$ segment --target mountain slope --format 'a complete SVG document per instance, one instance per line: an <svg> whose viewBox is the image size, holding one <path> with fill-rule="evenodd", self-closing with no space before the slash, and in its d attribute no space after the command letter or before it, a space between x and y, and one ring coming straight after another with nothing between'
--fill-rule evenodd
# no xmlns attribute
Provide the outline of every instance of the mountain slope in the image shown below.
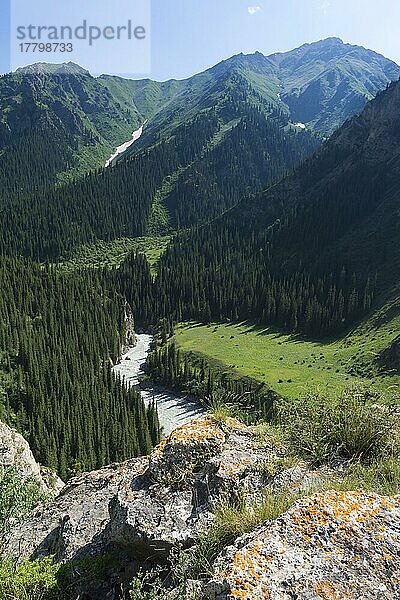
<svg viewBox="0 0 400 600"><path fill-rule="evenodd" d="M65 65L44 65L39 63L0 78L0 179L5 193L22 193L60 182L80 172L84 172L101 165L119 139L129 136L135 127L141 125L141 118L132 103L116 100L108 89L79 66L69 63Z"/></svg>
<svg viewBox="0 0 400 600"><path fill-rule="evenodd" d="M381 55L365 48L343 43L339 38L329 38L320 42L304 45L292 51L269 56L269 60L279 67L282 86L281 96L283 103L287 105L294 122L301 122L326 135L332 133L348 118L361 111L367 101L375 97L378 91L382 90L388 82L396 80L400 77L399 66Z"/></svg>
<svg viewBox="0 0 400 600"><path fill-rule="evenodd" d="M177 314L175 307L181 306L178 317L247 319L318 337L335 334L350 326L386 298L400 277L400 195L398 182L400 171L400 82L396 82L368 104L362 114L346 123L317 153L283 181L241 203L215 222L189 235L185 243L178 241L163 260L160 275L161 294L167 292L170 304L167 309Z"/></svg>
<svg viewBox="0 0 400 600"><path fill-rule="evenodd" d="M214 134L200 155L183 162L177 171L167 173L164 183L156 197L157 203L164 206L173 227L186 227L217 215L232 207L243 196L281 176L285 170L290 169L320 143L314 134L328 135L350 117L362 110L368 100L372 98L392 80L400 77L400 66L369 50L333 39L312 43L285 54L266 57L259 53L235 56L185 81L160 83L149 82L137 83L133 96L135 104L145 111L149 119L141 139L119 161L152 149L178 135L181 125L190 125L203 119L210 123L214 119ZM293 156L287 160L282 160L282 155Z"/></svg>
<svg viewBox="0 0 400 600"><path fill-rule="evenodd" d="M109 76L94 78L77 65L35 65L0 79L0 179L2 190L1 207L6 214L0 229L0 244L3 252L52 259L69 252L77 245L99 239L109 240L120 236L136 236L186 228L209 221L236 205L242 198L280 179L313 152L321 142L318 132L326 133L323 123L341 122L366 102L365 91L354 89L354 82L343 70L343 61L350 65L354 76L374 93L386 85L390 78L400 73L400 67L372 52L337 41L325 40L283 55L266 57L261 54L235 56L187 80L158 83L147 80L131 81ZM330 89L334 96L318 96L307 126L296 124L290 105L298 90L302 89L300 107L316 80L320 82L333 67L338 74ZM146 120L143 135L104 172L95 171L82 178L84 172L103 165L114 144L123 142ZM81 180L70 182L77 175Z"/></svg>

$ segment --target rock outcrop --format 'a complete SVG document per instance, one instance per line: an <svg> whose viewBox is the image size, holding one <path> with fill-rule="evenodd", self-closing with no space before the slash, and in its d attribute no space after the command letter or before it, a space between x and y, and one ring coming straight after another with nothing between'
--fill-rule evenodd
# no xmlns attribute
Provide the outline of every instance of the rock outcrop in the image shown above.
<svg viewBox="0 0 400 600"><path fill-rule="evenodd" d="M310 470L303 464L288 466L285 450L280 444L233 419L218 421L208 414L177 429L149 455L73 478L51 505L37 509L24 522L15 524L4 543L3 554L23 558L53 555L60 561L110 554L117 558L118 570L101 589L85 591L85 598L119 600L122 581L124 590L141 565L151 569L155 564L164 565L171 549L178 543L183 552L195 546L201 534L206 534L213 522L216 506L221 499L248 501L252 503L263 496L267 485L270 490L307 493L328 473ZM272 522L262 524L252 532L238 539L216 559L211 581L188 581L184 592L181 587L168 591L170 600L260 600L319 600L386 600L399 598L400 564L400 496L391 498L357 492L330 491L305 497L295 502L287 512Z"/></svg>
<svg viewBox="0 0 400 600"><path fill-rule="evenodd" d="M177 429L155 449L149 458L145 473L131 477L129 473L110 505L110 540L136 556L156 556L164 559L172 547L177 544L184 548L192 546L200 534L206 532L212 523L215 505L221 497L237 498L247 495L254 496L261 493L270 478L268 473L263 474L261 466L278 453L275 448L262 448L258 444L251 430L232 418L221 424L209 416L205 416Z"/></svg>
<svg viewBox="0 0 400 600"><path fill-rule="evenodd" d="M134 459L119 465L113 465L72 479L49 507L40 507L28 518L14 526L4 546L4 553L20 557L55 555L62 562L78 556L99 554L111 544L137 558L154 557L165 558L172 546L178 543L185 548L194 544L200 533L205 532L212 522L215 504L220 497L239 498L247 495L254 499L272 479L271 473L262 467L280 456L283 451L272 446L260 445L252 429L231 418L222 424L207 415L177 429L156 448L150 456ZM306 469L299 469L295 479L300 480L308 475Z"/></svg>
<svg viewBox="0 0 400 600"><path fill-rule="evenodd" d="M40 506L27 518L13 527L3 544L2 553L20 560L27 558L40 558L46 556L55 556L56 560L64 562L82 556L101 554L107 544L103 534L109 522L108 506L111 499L117 492L124 475L128 472L132 475L140 472L146 465L146 459L139 458L120 464L111 466L71 479L58 496L49 506Z"/></svg>
<svg viewBox="0 0 400 600"><path fill-rule="evenodd" d="M271 600L309 599L338 600L392 600L400 597L400 496L392 498L354 492L340 492L330 491L300 500L294 504L290 510L271 524L263 525L250 534L240 538L216 560L214 579L206 586L204 597L210 600L259 600L264 598Z"/></svg>
<svg viewBox="0 0 400 600"><path fill-rule="evenodd" d="M37 481L45 493L53 494L58 493L63 486L63 482L52 472L39 466L34 457L28 443L20 433L0 421L0 468L5 468L12 467L21 478L34 477Z"/></svg>
<svg viewBox="0 0 400 600"><path fill-rule="evenodd" d="M124 354L130 347L135 345L136 341L135 325L134 316L131 308L128 302L125 300L124 307L124 317L123 338L122 354Z"/></svg>

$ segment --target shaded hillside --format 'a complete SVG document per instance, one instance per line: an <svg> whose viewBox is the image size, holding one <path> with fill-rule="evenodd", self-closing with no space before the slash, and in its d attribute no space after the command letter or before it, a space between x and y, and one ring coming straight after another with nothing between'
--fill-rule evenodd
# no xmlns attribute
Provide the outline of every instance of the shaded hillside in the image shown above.
<svg viewBox="0 0 400 600"><path fill-rule="evenodd" d="M322 336L343 330L365 314L400 276L399 227L400 117L400 83L394 83L368 105L362 114L348 122L312 157L287 178L264 192L244 201L220 219L177 242L161 263L160 283L166 298L165 312L173 311L178 317L247 319L313 335Z"/></svg>

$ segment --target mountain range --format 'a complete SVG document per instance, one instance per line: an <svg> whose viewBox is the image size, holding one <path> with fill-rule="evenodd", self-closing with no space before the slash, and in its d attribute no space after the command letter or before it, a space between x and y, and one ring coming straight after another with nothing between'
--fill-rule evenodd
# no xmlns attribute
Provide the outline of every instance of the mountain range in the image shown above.
<svg viewBox="0 0 400 600"><path fill-rule="evenodd" d="M0 158L1 206L9 215L4 225L8 231L1 234L3 249L44 258L68 252L72 247L96 238L108 239L185 228L214 218L239 202L241 198L277 180L311 154L327 136L347 119L362 110L366 102L400 76L400 66L374 52L331 38L285 53L268 56L239 54L187 80L160 82L148 80L133 81L106 75L96 78L74 63L54 66L39 63L2 77L0 81ZM92 170L102 167L114 147L128 139L132 131L146 122L142 137L117 159L107 175ZM61 221L69 243L46 243L49 233ZM32 205L32 219L43 224L38 241L27 240L27 230L32 227L27 205ZM90 188L90 215L85 209ZM10 236L16 240L10 247Z"/></svg>

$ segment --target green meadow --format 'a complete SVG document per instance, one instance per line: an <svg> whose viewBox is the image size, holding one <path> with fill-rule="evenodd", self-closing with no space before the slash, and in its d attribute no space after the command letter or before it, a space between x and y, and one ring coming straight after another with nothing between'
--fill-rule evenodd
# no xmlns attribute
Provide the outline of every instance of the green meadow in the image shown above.
<svg viewBox="0 0 400 600"><path fill-rule="evenodd" d="M376 313L367 321L341 339L332 341L306 341L298 337L269 329L255 327L249 324L215 323L208 325L197 323L182 323L175 330L175 342L183 350L202 356L224 371L232 373L239 377L246 376L267 384L281 395L290 398L300 397L309 392L319 391L328 395L337 395L345 388L355 384L367 384L387 394L397 393L400 388L400 376L386 373L379 368L377 357L382 350L388 346L400 332L400 301L395 300Z"/></svg>

